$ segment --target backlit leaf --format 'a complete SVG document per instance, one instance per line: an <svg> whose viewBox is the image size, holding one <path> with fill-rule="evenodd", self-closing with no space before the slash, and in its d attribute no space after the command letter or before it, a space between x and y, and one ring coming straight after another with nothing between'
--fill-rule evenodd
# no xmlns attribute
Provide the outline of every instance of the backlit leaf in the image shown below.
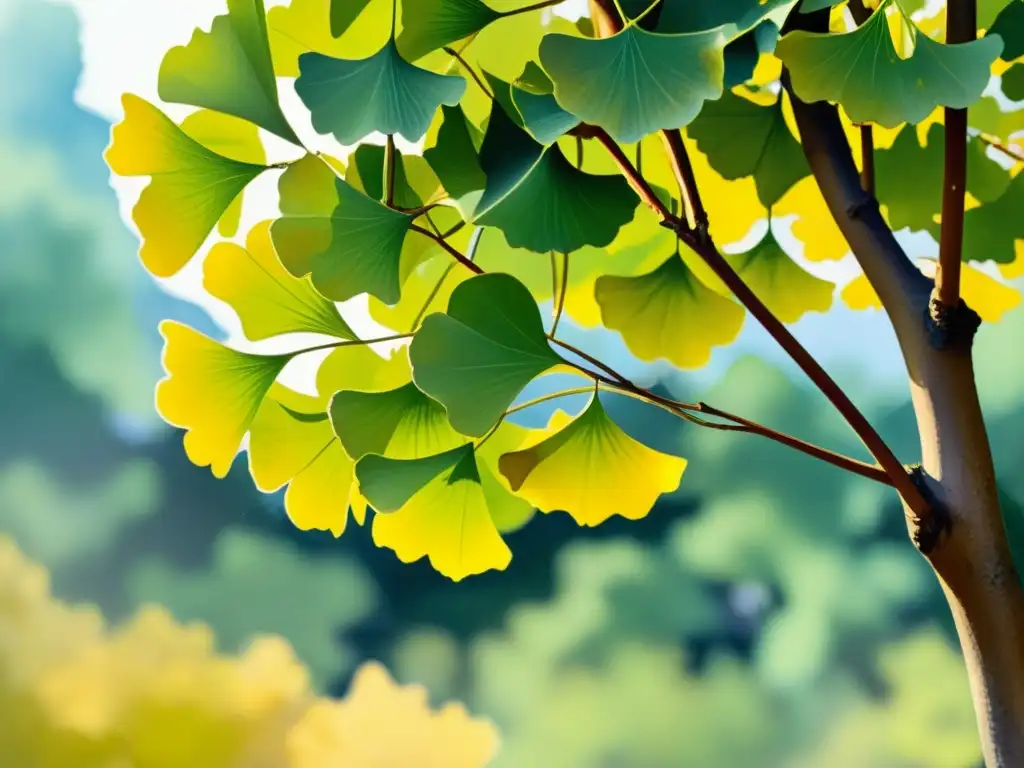
<svg viewBox="0 0 1024 768"><path fill-rule="evenodd" d="M812 261L828 261L841 259L851 250L830 212L814 177L808 177L799 182L784 196L773 210L773 215L780 217L796 214L797 218L792 227L792 234L804 244L803 256Z"/></svg>
<svg viewBox="0 0 1024 768"><path fill-rule="evenodd" d="M938 43L919 33L908 19L905 23L914 36L915 47L910 58L900 58L892 39L885 11L892 0L884 0L870 19L854 31L843 34L827 34L798 31L787 34L779 42L775 53L789 68L794 93L806 102L827 100L840 103L852 121L859 123L873 122L891 128L903 122L919 123L938 106L966 108L979 99L990 79L990 67L1003 49L999 37L988 37L968 43L952 45Z"/></svg>
<svg viewBox="0 0 1024 768"><path fill-rule="evenodd" d="M228 0L228 14L215 17L209 33L197 29L188 45L173 48L164 56L159 75L159 95L163 101L204 107L245 119L295 144L301 144L279 107L277 86L272 62L263 0Z"/></svg>
<svg viewBox="0 0 1024 768"><path fill-rule="evenodd" d="M523 388L536 377L559 364L561 360L548 344L536 303L526 288L510 275L489 274L472 278L453 291L447 314L433 314L426 318L410 347L410 357L417 386L445 407L453 427L465 436L482 437L499 419Z"/></svg>
<svg viewBox="0 0 1024 768"><path fill-rule="evenodd" d="M204 262L204 286L209 293L232 306L238 315L247 338L256 341L287 333L304 332L318 333L349 340L356 339L353 331L341 317L335 305L319 294L307 279L296 278L283 268L274 250L270 235L270 221L257 224L249 234L244 248L233 243L222 242L213 247Z"/></svg>
<svg viewBox="0 0 1024 768"><path fill-rule="evenodd" d="M511 91L513 103L523 120L523 126L540 144L550 144L582 123L580 119L561 108L552 93L533 93L514 86Z"/></svg>
<svg viewBox="0 0 1024 768"><path fill-rule="evenodd" d="M502 14L480 0L415 0L402 3L402 31L397 40L398 48L409 61L415 61L430 52L473 35L500 18Z"/></svg>
<svg viewBox="0 0 1024 768"><path fill-rule="evenodd" d="M104 157L114 173L124 176L152 176L151 182L143 191L133 211L133 217L143 239L139 255L146 268L157 277L169 277L177 273L199 249L224 213L245 187L265 170L266 166L236 161L213 152L192 139L152 104L132 94L124 94L122 101L125 112L124 120L114 127L112 143Z"/></svg>
<svg viewBox="0 0 1024 768"><path fill-rule="evenodd" d="M156 388L156 407L163 418L172 425L187 430L183 443L190 460L198 466L209 466L216 477L226 477L240 445L268 392L290 356L266 356L243 353L224 346L188 327L171 321L164 321L159 328L165 340L163 363L167 375Z"/></svg>
<svg viewBox="0 0 1024 768"><path fill-rule="evenodd" d="M258 165L265 165L267 161L265 151L259 137L258 127L254 124L233 116L209 110L199 110L187 116L181 124L181 128L187 135L207 148L223 156L236 161ZM218 223L218 233L225 237L232 237L237 233L242 211L243 192L239 194L225 212Z"/></svg>
<svg viewBox="0 0 1024 768"><path fill-rule="evenodd" d="M964 216L964 237L962 254L964 261L993 261L1000 264L1011 264L1015 258L1015 241L1024 240L1024 218L1020 214L1024 200L1024 176L1018 175L1012 180L1003 194L997 199L967 211ZM938 227L934 226L933 234L938 232Z"/></svg>
<svg viewBox="0 0 1024 768"><path fill-rule="evenodd" d="M1009 0L1001 10L986 35L997 35L1003 40L1003 49L1001 57L1004 61L1012 61L1024 55L1024 0Z"/></svg>
<svg viewBox="0 0 1024 768"><path fill-rule="evenodd" d="M307 0L290 0L287 6L279 6L269 9L267 20L275 71L280 77L297 77L299 73L298 57L304 53L315 52L331 56L365 57L377 52L382 42L389 36L392 19L392 0ZM339 36L332 34L345 25L345 31Z"/></svg>
<svg viewBox="0 0 1024 768"><path fill-rule="evenodd" d="M633 25L613 36L602 39L591 39L554 34L545 37L540 50L541 63L553 81L555 97L563 108L585 122L602 127L620 143L633 143L658 130L684 127L696 117L705 101L719 98L722 94L724 67L722 52L725 42L721 30L714 30L677 35L654 34Z"/></svg>
<svg viewBox="0 0 1024 768"><path fill-rule="evenodd" d="M499 105L494 106L480 155L481 167L487 178L486 188L473 217L478 224L497 227L503 231L510 245L544 253L549 251L570 252L588 245L600 247L611 243L619 229L633 219L640 200L620 175L597 176L578 170L566 159L558 145L543 146L514 124Z"/></svg>
<svg viewBox="0 0 1024 768"><path fill-rule="evenodd" d="M365 10L372 0L330 0L330 31L333 38L340 38L348 29Z"/></svg>
<svg viewBox="0 0 1024 768"><path fill-rule="evenodd" d="M498 531L489 511L473 445L467 444L441 454L413 460L390 459L371 454L357 461L356 472L362 493L377 512L373 524L374 543L392 549L402 562L413 562L427 556L433 568L454 581L493 569L504 570L511 560L511 553Z"/></svg>
<svg viewBox="0 0 1024 768"><path fill-rule="evenodd" d="M410 64L401 57L393 40L389 40L378 52L369 58L356 60L336 58L317 53L302 54L299 59L300 74L295 84L296 91L310 112L315 130L323 134L332 134L342 145L352 145L374 132L399 135L412 142L423 138L438 107L442 105L456 106L465 91L466 82L462 77L437 74Z"/></svg>
<svg viewBox="0 0 1024 768"><path fill-rule="evenodd" d="M660 495L677 489L687 462L683 459L654 451L631 438L611 420L597 396L575 420L569 420L562 411L557 411L543 437L528 448L502 456L498 466L515 491L544 512L567 511L581 526L597 526L616 514L634 520L645 517Z"/></svg>
<svg viewBox="0 0 1024 768"><path fill-rule="evenodd" d="M423 156L437 175L443 187L466 218L470 217L475 209L486 184L486 177L481 167L478 152L483 139L476 127L469 122L461 107L442 106L443 119L434 143L425 150Z"/></svg>
<svg viewBox="0 0 1024 768"><path fill-rule="evenodd" d="M760 105L731 92L725 92L721 99L707 103L688 131L715 170L727 179L736 179L753 175L757 187L759 199L764 206L771 207L798 181L811 173L802 149L789 128L783 115L781 95L775 105Z"/></svg>
<svg viewBox="0 0 1024 768"><path fill-rule="evenodd" d="M620 334L631 352L642 360L651 361L664 358L683 368L701 367L709 361L712 347L730 343L737 337L744 321L744 311L740 306L701 283L678 255L673 254L651 272L636 277L602 276L596 281L595 294L604 325Z"/></svg>
<svg viewBox="0 0 1024 768"><path fill-rule="evenodd" d="M399 300L402 280L402 264L403 244L414 216L391 209L363 194L341 179L337 179L335 186L338 203L329 216L286 216L274 222L271 232L275 247L283 265L295 277L310 276L316 290L332 301L343 301L365 292L370 293L386 303L393 304Z"/></svg>

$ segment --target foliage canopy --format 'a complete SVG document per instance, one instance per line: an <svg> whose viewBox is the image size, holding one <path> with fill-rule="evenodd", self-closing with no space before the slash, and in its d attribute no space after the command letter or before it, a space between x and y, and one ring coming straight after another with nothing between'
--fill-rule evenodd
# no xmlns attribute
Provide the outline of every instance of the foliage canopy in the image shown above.
<svg viewBox="0 0 1024 768"><path fill-rule="evenodd" d="M166 56L160 75L160 98L203 108L180 125L137 96L128 95L106 159L115 173L152 177L134 211L145 266L157 277L173 276L195 257L217 225L222 237L234 236L242 191L263 173L278 173L279 217L210 250L203 264L207 289L237 312L249 342L312 332L319 340L268 354L232 349L179 324L164 324L166 370L156 401L165 420L184 429L188 457L223 477L247 438L251 473L262 491L288 486L287 511L298 527L343 532L350 512L361 526L370 508L374 541L407 562L423 558L453 580L507 566L512 554L501 536L527 523L534 509L568 512L580 525L596 525L616 514L635 519L679 485L687 461L646 446L624 432L602 401L633 397L700 425L773 435L735 415L649 393L558 335L567 323L616 331L636 358L692 369L738 337L748 313L733 295L737 279L783 324L831 308L837 288L814 263L840 260L849 253L804 160L787 89L778 87L783 63L796 98L839 103L852 147L861 147L862 125L872 125L878 201L892 226L936 235L940 197L907 180L935 177L943 107L968 108L973 133L964 261L996 262L1004 278L1019 275L1018 217L1005 214L1024 202L1014 138L1024 120L983 92L1021 50L1021 3L980 2L982 22L997 31L970 43L946 44L939 25L907 0L882 0L862 26L847 28L843 8L821 0L620 0L626 28L602 37L588 18L574 24L550 12L555 0L297 0L266 13L261 0L231 0L228 13ZM1020 302L993 269L964 265L965 298L988 320ZM577 416L560 411L541 431L523 428L515 415L539 402L589 392L589 403ZM277 380L292 359L328 349L313 395L299 393ZM335 303L366 296L371 317L390 331L359 336ZM279 82L291 78L314 131L281 111ZM829 32L782 31L791 15L831 14ZM853 309L878 303L861 277L840 292ZM539 379L544 396L526 401L522 392ZM560 389L553 374L577 376L577 385ZM689 175L702 192L698 205L684 183Z"/></svg>

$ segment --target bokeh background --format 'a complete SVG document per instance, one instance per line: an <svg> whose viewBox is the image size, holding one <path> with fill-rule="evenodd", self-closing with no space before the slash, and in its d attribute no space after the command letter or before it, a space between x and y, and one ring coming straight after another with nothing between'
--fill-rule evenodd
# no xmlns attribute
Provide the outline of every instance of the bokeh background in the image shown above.
<svg viewBox="0 0 1024 768"><path fill-rule="evenodd" d="M115 628L149 604L160 604L178 622L203 622L224 654L240 654L255 637L271 634L287 639L319 695L344 697L361 662L379 660L399 683L422 683L434 704L457 699L501 730L498 766L574 768L845 766L892 768L967 768L981 764L966 678L944 601L925 564L909 546L896 500L883 489L753 437L682 429L635 405L616 405L632 433L691 460L682 486L641 522L615 521L584 531L560 514L539 518L507 539L515 555L511 568L452 584L422 563L401 565L390 551L374 548L366 530L350 529L343 537L294 531L277 496L258 493L247 476L243 455L225 482L187 463L178 434L158 422L151 400L160 373L158 319L172 316L222 339L225 333L204 311L161 290L142 270L102 158L111 124L75 101L82 68L81 21L72 6L40 0L0 0L0 536L47 571L57 600L90 604ZM579 339L639 375L662 376L665 387L853 454L859 449L833 411L748 328L739 346L717 353L711 368L693 375L636 367L614 338L579 334ZM821 355L905 460L920 453L891 338L878 314L837 309L797 327L798 335ZM977 362L1013 543L1024 550L1022 435L1024 416L1024 311L1016 310L980 333ZM0 679L10 682L23 660L25 611L12 578L0 578ZM0 746L16 727L21 694L0 694ZM22 756L12 767L86 764ZM0 575L20 556L0 546Z"/></svg>

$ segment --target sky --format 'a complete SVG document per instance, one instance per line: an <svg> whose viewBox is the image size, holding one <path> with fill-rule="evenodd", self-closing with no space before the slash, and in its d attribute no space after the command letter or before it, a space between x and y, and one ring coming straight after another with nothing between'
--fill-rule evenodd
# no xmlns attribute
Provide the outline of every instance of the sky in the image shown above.
<svg viewBox="0 0 1024 768"><path fill-rule="evenodd" d="M121 93L132 92L162 106L176 120L190 112L188 107L161 104L156 93L157 74L162 56L170 47L187 42L196 25L207 29L213 16L226 10L225 0L52 0L74 6L82 21L83 72L75 96L80 105L113 123L121 119ZM837 301L828 315L812 313L791 327L794 333L842 384L868 388L881 396L905 397L906 387L903 366L893 335L884 316L878 311L853 312ZM201 305L224 330L230 344L255 351L278 351L273 342L253 344L242 338L240 325L231 310L202 289L201 258L195 258L178 276L160 283L169 293ZM795 377L801 375L765 332L751 320L747 322L737 343L716 350L708 367L682 376L699 386L711 384L738 358L752 353L770 360ZM578 334L572 338L638 378L667 369L663 366L646 366L632 359L617 336L605 332ZM345 155L332 138L317 136L289 81L281 81L282 105L302 139L314 149ZM251 225L277 214L275 195L276 173L264 174L246 196L240 239ZM810 263L800 259L800 244L784 230L776 233L784 246L809 272L843 284L859 272L851 257L838 263ZM129 212L147 180L112 177L123 221L135 232ZM285 372L286 382L308 392L312 384L311 372L320 359L311 355ZM362 298L355 298L341 307L344 315L356 329L368 333L375 331ZM930 236L898 236L913 256L934 256L937 249ZM270 160L294 158L295 148L263 132ZM586 0L568 0L557 12L574 19L586 7ZM757 242L761 234L755 231L744 243L735 244L728 250L740 250ZM267 0L268 6L284 4L284 0Z"/></svg>

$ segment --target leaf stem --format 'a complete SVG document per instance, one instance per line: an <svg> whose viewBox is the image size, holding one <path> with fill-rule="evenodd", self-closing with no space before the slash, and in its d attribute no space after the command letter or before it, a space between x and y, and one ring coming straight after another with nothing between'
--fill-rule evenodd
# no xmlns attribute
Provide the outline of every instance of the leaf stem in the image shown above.
<svg viewBox="0 0 1024 768"><path fill-rule="evenodd" d="M542 0L531 5L499 13L501 17L509 17L523 14L556 6L564 2L564 0Z"/></svg>
<svg viewBox="0 0 1024 768"><path fill-rule="evenodd" d="M564 311L569 277L569 257L568 253L562 253L562 272L561 283L555 301L553 322L550 336L554 337L558 329L559 323ZM553 278L556 287L558 287L557 272L557 265L554 253L553 251L551 255Z"/></svg>
<svg viewBox="0 0 1024 768"><path fill-rule="evenodd" d="M410 333L414 333L418 329L430 306L437 296L444 283L456 266L456 262L451 262L447 266L439 279L433 287L421 308L415 317L411 327Z"/></svg>
<svg viewBox="0 0 1024 768"><path fill-rule="evenodd" d="M414 335L411 333L400 333L387 336L370 339L359 339L336 342L319 345L285 353L288 356L294 357L322 350L356 346L365 346L410 338Z"/></svg>
<svg viewBox="0 0 1024 768"><path fill-rule="evenodd" d="M439 244L448 253L459 262L476 274L483 274L484 270L456 249L443 238L430 231L415 224L410 224L409 230L427 237Z"/></svg>
<svg viewBox="0 0 1024 768"><path fill-rule="evenodd" d="M978 135L978 139L983 143L994 148L1017 162L1024 162L1024 155L1005 145L998 139L983 133Z"/></svg>
<svg viewBox="0 0 1024 768"><path fill-rule="evenodd" d="M568 343L555 338L549 334L548 337L549 341L577 356L612 377L612 380L616 381L628 386L633 389L639 389L626 378L610 367L591 355ZM582 369L582 371L592 376L592 372Z"/></svg>
<svg viewBox="0 0 1024 768"><path fill-rule="evenodd" d="M459 52L448 46L441 48L445 53L453 57L471 77L474 81L489 98L493 100L495 97L483 80Z"/></svg>
<svg viewBox="0 0 1024 768"><path fill-rule="evenodd" d="M616 162L627 181L644 203L664 220L674 219L673 215L630 161L621 148L603 129L595 129L593 133L594 137L611 155Z"/></svg>
<svg viewBox="0 0 1024 768"><path fill-rule="evenodd" d="M387 207L394 207L396 170L396 150L393 134L388 134L386 138L384 158L383 180L384 198L382 201Z"/></svg>

